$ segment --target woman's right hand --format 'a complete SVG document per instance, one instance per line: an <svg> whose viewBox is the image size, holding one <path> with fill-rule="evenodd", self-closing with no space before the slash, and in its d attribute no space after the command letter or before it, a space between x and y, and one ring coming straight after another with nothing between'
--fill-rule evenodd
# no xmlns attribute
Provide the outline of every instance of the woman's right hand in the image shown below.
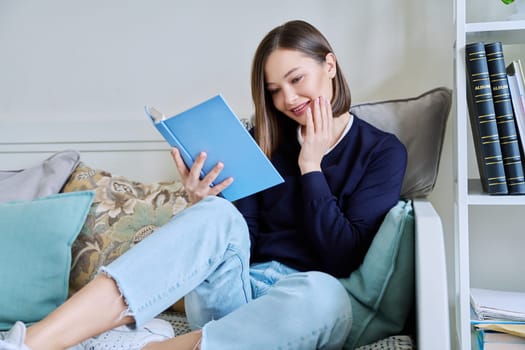
<svg viewBox="0 0 525 350"><path fill-rule="evenodd" d="M172 148L171 154L174 161L182 183L188 195L191 204L194 204L204 198L211 195L217 195L230 185L233 181L232 177L227 178L220 183L216 184L212 187L210 186L216 179L222 170L224 166L221 162L217 163L209 173L202 179L200 179L200 174L207 155L205 152L201 152L196 159L191 169L188 169L183 160L177 148Z"/></svg>

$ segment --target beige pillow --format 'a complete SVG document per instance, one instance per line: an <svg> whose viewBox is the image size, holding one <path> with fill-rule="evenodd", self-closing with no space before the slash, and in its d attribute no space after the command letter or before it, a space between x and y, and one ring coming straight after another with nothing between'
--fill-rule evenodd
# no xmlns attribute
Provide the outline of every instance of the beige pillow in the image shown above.
<svg viewBox="0 0 525 350"><path fill-rule="evenodd" d="M106 171L91 168L81 162L64 186L63 192L90 190L95 190L95 197L87 218L78 237L72 247L72 264L70 278L70 294L76 292L91 280L102 265L107 265L148 235L156 228L165 224L176 213L187 207L188 200L182 184L178 181L146 184L128 179L122 176L114 176Z"/></svg>

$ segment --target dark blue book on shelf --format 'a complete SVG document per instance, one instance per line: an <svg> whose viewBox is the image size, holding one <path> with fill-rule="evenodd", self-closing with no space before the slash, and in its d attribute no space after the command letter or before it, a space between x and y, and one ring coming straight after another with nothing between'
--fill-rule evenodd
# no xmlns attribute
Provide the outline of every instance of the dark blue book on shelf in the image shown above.
<svg viewBox="0 0 525 350"><path fill-rule="evenodd" d="M467 99L469 114L479 173L483 191L493 195L508 194L508 190L506 177L500 143L499 133L497 126L488 67L484 43L480 42L466 44L465 50L467 83Z"/></svg>
<svg viewBox="0 0 525 350"><path fill-rule="evenodd" d="M178 148L187 167L191 168L197 156L203 151L207 153L207 157L201 173L201 179L220 161L225 166L213 185L217 184L229 177L233 177L233 183L220 193L228 201L234 201L282 183L284 180L267 157L262 151L251 135L221 95L217 95L191 108L176 115L165 118L163 114L151 107L145 107L146 112L157 129L172 147Z"/></svg>
<svg viewBox="0 0 525 350"><path fill-rule="evenodd" d="M508 80L506 66L504 58L503 47L502 42L492 42L485 45L486 54L496 118L496 122L498 130L502 155L508 190L508 194L525 194L525 178L519 139Z"/></svg>

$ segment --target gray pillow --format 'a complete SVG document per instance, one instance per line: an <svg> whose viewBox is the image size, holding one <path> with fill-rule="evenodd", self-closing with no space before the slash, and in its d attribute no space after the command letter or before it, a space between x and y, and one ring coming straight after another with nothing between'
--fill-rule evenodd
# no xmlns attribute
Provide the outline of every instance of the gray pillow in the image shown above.
<svg viewBox="0 0 525 350"><path fill-rule="evenodd" d="M446 125L451 106L452 91L445 87L438 87L416 97L359 104L351 107L351 112L356 116L385 131L395 134L406 147L408 154L408 162L401 193L402 198L410 198L425 197L433 190L437 177Z"/></svg>
<svg viewBox="0 0 525 350"><path fill-rule="evenodd" d="M52 194L59 193L64 184L78 164L80 157L79 152L68 150L56 153L49 157L39 164L33 167L21 170L10 170L0 171L0 203L15 200L19 201L24 200L31 200Z"/></svg>

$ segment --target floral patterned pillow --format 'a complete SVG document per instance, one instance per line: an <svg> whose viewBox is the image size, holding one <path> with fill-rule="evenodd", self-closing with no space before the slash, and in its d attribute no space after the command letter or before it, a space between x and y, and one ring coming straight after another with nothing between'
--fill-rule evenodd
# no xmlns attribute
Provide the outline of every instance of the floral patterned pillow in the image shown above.
<svg viewBox="0 0 525 350"><path fill-rule="evenodd" d="M130 180L121 176L114 176L109 172L92 168L81 162L72 174L63 188L63 192L68 192L88 190L95 190L95 198L81 232L72 247L72 264L70 276L70 294L76 292L91 280L96 274L100 266L107 265L150 234L156 228L166 223L175 214L188 206L188 199L181 182L177 181L146 184Z"/></svg>

